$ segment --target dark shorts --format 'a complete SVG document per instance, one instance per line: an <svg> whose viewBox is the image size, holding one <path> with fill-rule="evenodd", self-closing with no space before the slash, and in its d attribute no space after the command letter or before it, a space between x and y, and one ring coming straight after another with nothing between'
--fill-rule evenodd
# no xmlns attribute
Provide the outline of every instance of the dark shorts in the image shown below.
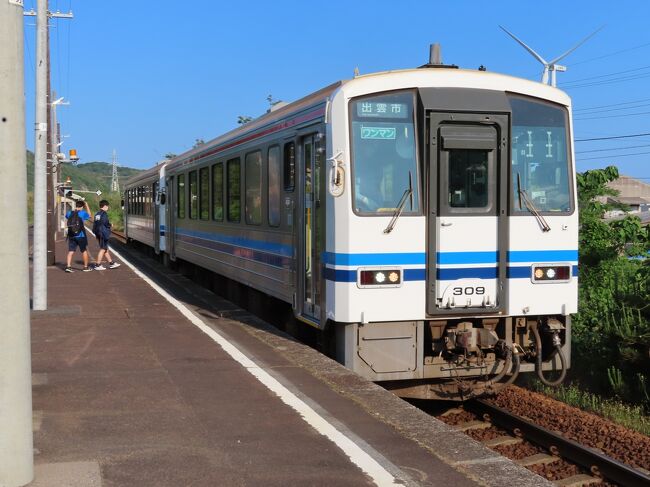
<svg viewBox="0 0 650 487"><path fill-rule="evenodd" d="M100 247L100 249L106 250L110 250L108 248L108 239L103 237L104 236L97 235L97 240Z"/></svg>
<svg viewBox="0 0 650 487"><path fill-rule="evenodd" d="M71 252L75 251L78 246L82 253L86 251L88 243L87 237L83 236L84 237L72 237L68 238L68 248Z"/></svg>

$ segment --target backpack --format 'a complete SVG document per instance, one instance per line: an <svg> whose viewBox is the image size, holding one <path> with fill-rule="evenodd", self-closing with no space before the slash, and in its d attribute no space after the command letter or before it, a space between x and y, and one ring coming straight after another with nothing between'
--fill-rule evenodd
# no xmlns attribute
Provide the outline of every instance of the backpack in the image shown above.
<svg viewBox="0 0 650 487"><path fill-rule="evenodd" d="M79 215L78 211L73 211L67 220L68 237L76 237L82 232L83 228L83 221Z"/></svg>
<svg viewBox="0 0 650 487"><path fill-rule="evenodd" d="M93 223L92 232L98 237L100 236L101 228L101 216L102 210L99 211L99 212L95 214L95 217Z"/></svg>

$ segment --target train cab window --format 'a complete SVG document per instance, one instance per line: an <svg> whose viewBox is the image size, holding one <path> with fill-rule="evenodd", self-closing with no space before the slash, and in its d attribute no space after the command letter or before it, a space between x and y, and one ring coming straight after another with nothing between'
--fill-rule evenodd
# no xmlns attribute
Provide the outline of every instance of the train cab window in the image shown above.
<svg viewBox="0 0 650 487"><path fill-rule="evenodd" d="M512 146L511 177L512 198L511 207L515 213L531 213L535 211L553 213L567 213L572 212L571 177L568 137L568 113L564 107L532 100L516 96L508 96L512 111L512 127L511 142Z"/></svg>
<svg viewBox="0 0 650 487"><path fill-rule="evenodd" d="M223 164L222 162L212 165L212 219L216 221L223 221L223 209L224 204L223 197Z"/></svg>
<svg viewBox="0 0 650 487"><path fill-rule="evenodd" d="M448 205L452 208L485 208L488 204L488 190L489 186L488 175L488 151L484 150L462 149L450 149L449 154L448 185Z"/></svg>
<svg viewBox="0 0 650 487"><path fill-rule="evenodd" d="M294 191L295 185L295 142L289 142L284 145L284 190L288 192Z"/></svg>
<svg viewBox="0 0 650 487"><path fill-rule="evenodd" d="M199 170L199 211L201 220L209 220L209 167L204 167Z"/></svg>
<svg viewBox="0 0 650 487"><path fill-rule="evenodd" d="M414 113L414 95L410 92L399 92L357 99L350 101L351 135L352 146L353 206L354 211L361 215L394 214L407 190L412 189L412 197L405 200L402 209L405 215L419 213L419 195L417 149Z"/></svg>
<svg viewBox="0 0 650 487"><path fill-rule="evenodd" d="M241 167L240 158L228 160L227 163L227 217L229 222L240 222L241 218Z"/></svg>
<svg viewBox="0 0 650 487"><path fill-rule="evenodd" d="M178 202L177 213L179 219L184 219L186 210L186 198L185 177L184 173L177 176L177 198Z"/></svg>
<svg viewBox="0 0 650 487"><path fill-rule="evenodd" d="M198 188L197 171L189 171L189 188L190 194L189 198L190 210L190 219L198 219Z"/></svg>
<svg viewBox="0 0 650 487"><path fill-rule="evenodd" d="M280 210L281 202L280 179L281 166L280 161L280 146L274 146L269 148L268 153L268 220L269 226L276 227L280 226Z"/></svg>
<svg viewBox="0 0 650 487"><path fill-rule="evenodd" d="M256 225L261 225L262 221L262 193L261 189L262 177L262 158L261 151L257 151L252 153L247 154L245 160L245 218L247 224Z"/></svg>

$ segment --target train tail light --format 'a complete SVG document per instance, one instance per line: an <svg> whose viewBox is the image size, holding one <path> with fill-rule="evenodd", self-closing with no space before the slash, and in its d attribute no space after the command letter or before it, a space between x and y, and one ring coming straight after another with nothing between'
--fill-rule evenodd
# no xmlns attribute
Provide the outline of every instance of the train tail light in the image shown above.
<svg viewBox="0 0 650 487"><path fill-rule="evenodd" d="M379 269L375 270L360 270L359 277L359 286L362 287L397 286L401 285L402 279L402 273L400 269Z"/></svg>
<svg viewBox="0 0 650 487"><path fill-rule="evenodd" d="M571 265L542 265L544 266L533 265L532 281L537 283L542 282L558 282L569 281L571 278Z"/></svg>

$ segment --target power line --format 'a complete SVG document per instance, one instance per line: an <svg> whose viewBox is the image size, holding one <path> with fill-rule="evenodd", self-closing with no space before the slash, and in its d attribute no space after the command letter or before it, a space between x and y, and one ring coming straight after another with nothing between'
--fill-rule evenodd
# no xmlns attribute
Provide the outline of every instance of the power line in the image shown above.
<svg viewBox="0 0 650 487"><path fill-rule="evenodd" d="M583 81L587 81L595 79L605 78L616 75L639 71L650 68L650 64L642 67L632 69L615 72L612 73L589 77L566 81L562 83L563 86L582 82Z"/></svg>
<svg viewBox="0 0 650 487"><path fill-rule="evenodd" d="M629 138L646 136L650 136L650 133L643 133L639 134L635 134L616 136L612 136L593 138L579 139L575 139L574 142L596 141L599 140L609 140L614 139Z"/></svg>
<svg viewBox="0 0 650 487"><path fill-rule="evenodd" d="M629 48L624 49L607 54L592 58L585 60L572 63L566 66L573 66L598 60L605 58L614 56L622 53L627 52L645 47L650 45L650 43L646 43Z"/></svg>
<svg viewBox="0 0 650 487"><path fill-rule="evenodd" d="M625 102L616 103L612 104L596 106L591 107L579 108L573 108L573 112L580 111L586 111L612 107L637 103L648 101L650 101L650 98L645 98L647 99L642 99Z"/></svg>
<svg viewBox="0 0 650 487"><path fill-rule="evenodd" d="M645 145L641 145L622 147L618 147L606 149L599 149L580 151L576 151L576 155L577 154L599 152L601 152L619 150L626 150L636 148L650 147L650 144L643 144Z"/></svg>
<svg viewBox="0 0 650 487"><path fill-rule="evenodd" d="M585 87L598 86L607 84L618 83L622 82L635 80L650 77L650 73L645 73L638 76L629 76L593 82L591 83L578 84L569 86L562 85L562 88L569 89L581 88Z"/></svg>
<svg viewBox="0 0 650 487"><path fill-rule="evenodd" d="M650 154L650 151L646 152L642 152L626 154L611 155L585 158L581 158L576 161L579 162L600 159L598 160L607 159L616 159L616 158L632 156Z"/></svg>
<svg viewBox="0 0 650 487"><path fill-rule="evenodd" d="M593 117L589 117L575 118L576 121L583 120L608 119L606 118L618 118L632 116L645 115L650 114L650 111L645 111L647 112L640 112L624 114L616 115L605 115Z"/></svg>
<svg viewBox="0 0 650 487"><path fill-rule="evenodd" d="M608 112L626 110L634 108L639 108L643 107L650 106L650 104L646 103L639 104L633 105L635 104L626 103L630 106L620 106L622 105L626 105L622 103L620 104L609 105L612 106L617 106L620 108L611 108L597 109L593 108L589 109L577 109L572 111L576 112L580 112L578 116L584 115L588 115L598 113L604 113Z"/></svg>

